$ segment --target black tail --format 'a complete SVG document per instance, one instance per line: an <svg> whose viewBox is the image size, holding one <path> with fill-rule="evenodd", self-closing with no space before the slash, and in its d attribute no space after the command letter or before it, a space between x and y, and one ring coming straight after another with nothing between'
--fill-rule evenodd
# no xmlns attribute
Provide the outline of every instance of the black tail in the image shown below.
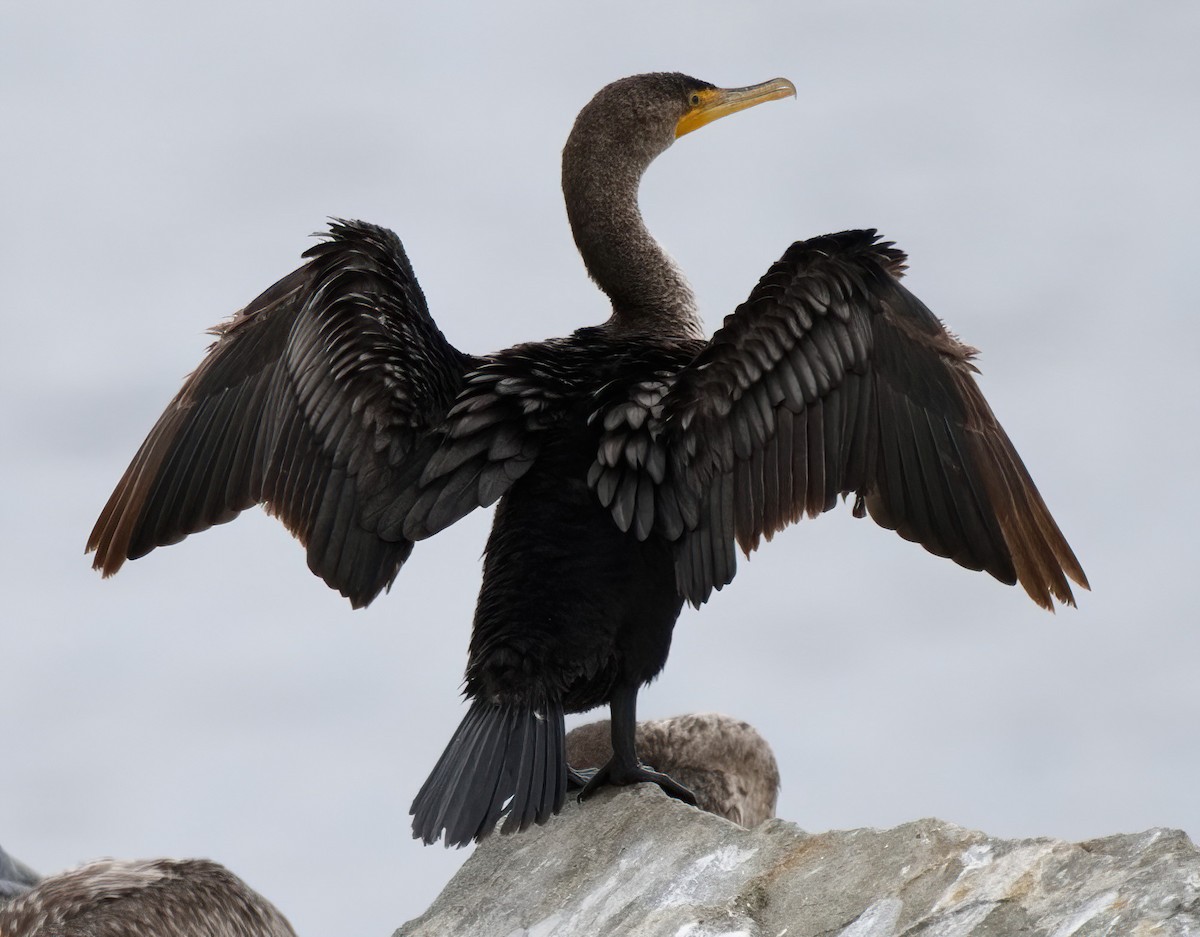
<svg viewBox="0 0 1200 937"><path fill-rule="evenodd" d="M567 785L563 709L557 702L538 708L516 704L496 705L476 699L412 804L413 836L431 845L444 833L446 845L461 846L489 835L502 814L508 814L501 833L525 830L532 822L543 824L563 807Z"/></svg>

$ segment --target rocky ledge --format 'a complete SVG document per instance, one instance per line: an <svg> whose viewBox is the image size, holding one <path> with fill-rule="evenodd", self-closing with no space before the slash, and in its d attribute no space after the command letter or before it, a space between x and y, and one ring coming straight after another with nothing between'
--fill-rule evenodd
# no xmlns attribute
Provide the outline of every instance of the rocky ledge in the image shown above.
<svg viewBox="0 0 1200 937"><path fill-rule="evenodd" d="M1119 937L1200 935L1200 854L1184 832L1162 829L1071 844L1053 839L1000 840L937 820L920 820L889 830L863 829L812 834L782 820L770 820L750 830L666 798L656 787L645 786L603 793L581 807L573 803L544 827L485 840L425 914L396 930L396 937L443 937L450 934L494 937L719 937Z"/></svg>

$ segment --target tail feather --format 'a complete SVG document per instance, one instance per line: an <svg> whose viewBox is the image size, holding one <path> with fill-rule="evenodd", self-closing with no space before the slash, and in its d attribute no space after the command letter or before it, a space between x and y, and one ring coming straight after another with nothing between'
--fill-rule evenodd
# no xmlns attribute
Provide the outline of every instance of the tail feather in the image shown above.
<svg viewBox="0 0 1200 937"><path fill-rule="evenodd" d="M501 833L522 832L537 818L541 790L545 790L545 765L547 761L547 728L545 714L535 712L534 719L524 723L524 739L520 749L529 754L521 758L511 807Z"/></svg>
<svg viewBox="0 0 1200 937"><path fill-rule="evenodd" d="M422 791L427 787L432 791L457 791L479 776L474 765L480 760L481 750L502 748L505 739L497 733L488 734L486 722L478 718L472 719L470 712L450 744L460 752L469 755L455 759L442 756ZM464 819L461 814L478 798L460 796L454 799L443 797L440 801L430 798L436 810L432 820L432 829L459 828Z"/></svg>
<svg viewBox="0 0 1200 937"><path fill-rule="evenodd" d="M520 704L494 704L476 699L412 804L413 835L429 845L444 837L447 846L461 846L489 835L502 815L508 814L501 831L506 834L528 828L533 823L542 824L563 808L567 783L563 709L558 702L538 707Z"/></svg>

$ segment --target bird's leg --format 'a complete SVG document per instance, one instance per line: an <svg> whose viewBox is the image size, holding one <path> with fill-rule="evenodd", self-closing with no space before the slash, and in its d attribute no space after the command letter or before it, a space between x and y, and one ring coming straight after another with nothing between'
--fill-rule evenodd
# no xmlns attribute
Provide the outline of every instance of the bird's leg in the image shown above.
<svg viewBox="0 0 1200 937"><path fill-rule="evenodd" d="M568 764L567 790L578 790L584 788L587 784L596 774L598 769L594 768L580 769L574 769Z"/></svg>
<svg viewBox="0 0 1200 937"><path fill-rule="evenodd" d="M641 764L636 755L636 686L621 686L615 689L610 704L613 757L587 780L577 798L582 802L604 785L622 786L644 782L655 783L668 795L695 807L697 801L693 792L666 775Z"/></svg>

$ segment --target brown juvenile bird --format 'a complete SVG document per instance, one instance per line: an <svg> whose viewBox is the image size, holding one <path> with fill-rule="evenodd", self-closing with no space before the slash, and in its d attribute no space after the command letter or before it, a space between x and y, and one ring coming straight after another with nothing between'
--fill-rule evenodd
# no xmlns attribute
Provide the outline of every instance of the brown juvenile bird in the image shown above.
<svg viewBox="0 0 1200 937"><path fill-rule="evenodd" d="M636 723L636 743L639 756L691 790L699 808L751 829L774 816L780 784L779 769L768 742L750 724L719 713L696 713ZM566 734L567 762L578 772L601 768L613 755L610 720L602 720L577 727Z"/></svg>
<svg viewBox="0 0 1200 937"><path fill-rule="evenodd" d="M295 937L295 932L281 913L269 902L224 867L208 860L123 860L105 859L44 879L6 905L0 903L0 937Z"/></svg>
<svg viewBox="0 0 1200 937"><path fill-rule="evenodd" d="M853 492L856 511L955 562L1022 586L1043 607L1074 601L1067 578L1085 586L1087 579L974 380L973 356L900 281L906 256L872 231L849 231L793 243L711 339L705 338L691 289L643 224L636 197L644 170L679 137L737 110L796 94L786 79L728 91L677 73L624 78L602 89L578 116L563 153L563 188L571 229L589 274L613 302L610 319L572 334L476 357L451 347L433 321L400 241L390 231L360 222L338 222L306 262L217 329L218 340L155 425L104 508L88 542L102 573L261 503L303 541L311 570L360 607L389 586L414 546L477 508L498 501L465 674L469 711L413 804L414 836L458 845L487 834L506 811L505 831L541 823L561 808L569 782L582 783L565 762L563 713L611 705L613 756L583 788L650 781L691 802L687 788L639 763L634 736L637 693L665 664L675 621L685 600L698 606L735 576L735 543L748 553L788 523L822 513Z"/></svg>

